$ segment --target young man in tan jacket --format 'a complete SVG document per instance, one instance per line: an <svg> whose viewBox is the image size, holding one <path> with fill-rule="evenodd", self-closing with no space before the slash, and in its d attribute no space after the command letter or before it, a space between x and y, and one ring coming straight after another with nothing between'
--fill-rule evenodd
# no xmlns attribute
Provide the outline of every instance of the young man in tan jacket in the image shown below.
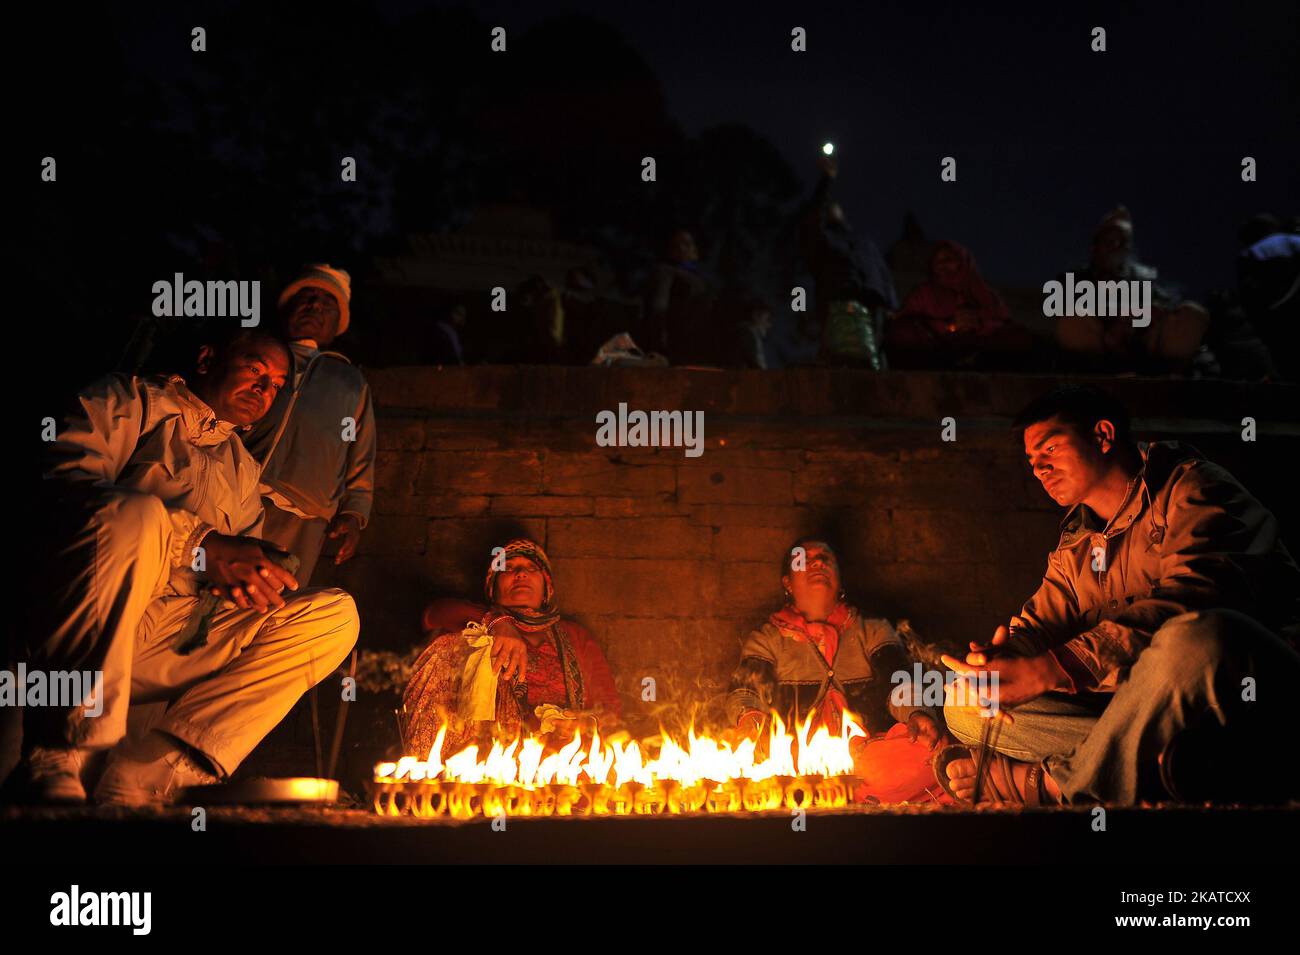
<svg viewBox="0 0 1300 955"><path fill-rule="evenodd" d="M1128 410L1109 396L1086 386L1065 386L1032 403L1017 419L1029 465L1053 501L1069 509L1039 589L986 646L975 642L965 660L944 657L945 664L962 673L998 672L1001 707L1011 714L998 733L983 795L1000 802L1135 802L1145 799L1276 801L1294 796L1295 774L1269 756L1289 724L1291 691L1300 675L1300 571L1282 541L1277 519L1228 472L1178 442L1139 443L1130 438ZM941 753L935 768L941 782L961 800L974 796L976 763L967 747L955 747ZM952 735L972 746L983 741L986 722L976 706L948 705L945 714Z"/></svg>

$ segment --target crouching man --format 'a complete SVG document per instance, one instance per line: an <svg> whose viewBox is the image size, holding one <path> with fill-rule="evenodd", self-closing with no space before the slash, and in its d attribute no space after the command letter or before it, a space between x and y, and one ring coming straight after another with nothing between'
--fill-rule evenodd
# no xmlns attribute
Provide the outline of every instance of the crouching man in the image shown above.
<svg viewBox="0 0 1300 955"><path fill-rule="evenodd" d="M261 332L241 330L219 345L202 347L191 379L111 376L85 388L57 436L44 482L51 528L42 568L46 585L29 639L28 667L101 672L103 680L93 706L28 711L29 773L35 797L49 801L84 802L82 769L90 753L112 748L95 793L98 802L133 805L171 800L179 789L228 777L306 690L330 674L349 653L358 636L358 617L352 598L340 590L303 591L258 540L263 516L256 465L236 433L264 416L289 373L290 357L284 344ZM151 704L160 715L146 732L127 734L128 706ZM199 628L196 607L210 611Z"/></svg>
<svg viewBox="0 0 1300 955"><path fill-rule="evenodd" d="M934 763L939 782L961 801L976 795L976 761L971 748L988 738L991 753L979 798L1010 803L1181 801L1276 802L1295 797L1297 777L1277 754L1293 715L1293 691L1300 677L1300 571L1283 544L1275 517L1225 470L1178 442L1138 443L1130 439L1127 409L1099 391L1070 385L1036 400L1017 419L1030 467L1054 501L1069 510L1039 589L987 646L974 643L965 659L943 658L948 667L976 678L965 685L994 686L986 671L997 671L1001 726L990 728L972 692L951 695L945 714L951 734L969 745L942 750Z"/></svg>

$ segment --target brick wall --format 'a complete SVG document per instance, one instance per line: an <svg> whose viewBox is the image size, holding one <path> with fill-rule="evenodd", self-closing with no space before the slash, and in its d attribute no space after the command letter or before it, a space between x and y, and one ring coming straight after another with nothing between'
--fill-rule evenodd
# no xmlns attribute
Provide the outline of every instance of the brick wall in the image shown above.
<svg viewBox="0 0 1300 955"><path fill-rule="evenodd" d="M909 618L924 635L957 643L989 634L1035 588L1061 516L1030 475L1007 424L1022 403L1054 384L1049 378L792 370L769 372L513 367L446 369L405 367L369 372L378 407L380 434L376 509L358 557L340 570L326 565L316 583L339 583L355 594L363 616L362 646L398 650L418 639L418 617L424 602L437 595L478 596L492 546L521 533L541 541L553 560L561 608L589 627L603 645L629 708L646 717L640 681L654 676L661 705L705 699L722 690L744 634L779 605L778 563L785 548L803 533L827 534L840 549L847 591L867 614ZM1292 529L1296 515L1275 464L1300 449L1296 387L1130 380L1113 383L1147 435L1188 439L1236 472ZM686 458L681 449L597 448L595 415L624 401L635 410L704 410L706 450L700 458ZM1247 413L1259 421L1260 442L1242 443L1239 421ZM940 441L940 418L957 418L957 441Z"/></svg>

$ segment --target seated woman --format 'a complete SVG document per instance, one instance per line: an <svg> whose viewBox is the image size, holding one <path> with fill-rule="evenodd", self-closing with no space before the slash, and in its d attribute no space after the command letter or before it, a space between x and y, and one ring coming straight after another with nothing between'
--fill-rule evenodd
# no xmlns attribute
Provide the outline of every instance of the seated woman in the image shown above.
<svg viewBox="0 0 1300 955"><path fill-rule="evenodd" d="M493 736L510 739L519 734L537 733L561 744L570 741L578 727L588 734L595 725L605 732L620 719L621 705L602 650L583 626L559 617L549 561L542 548L530 540L517 539L507 544L490 565L484 585L489 607L456 602L457 624L433 628L434 638L418 658L404 693L400 723L406 753L422 756L428 752L444 722L449 725L442 752L444 758L474 743L484 743ZM426 613L426 623L436 621L438 613Z"/></svg>
<svg viewBox="0 0 1300 955"><path fill-rule="evenodd" d="M726 713L741 735L759 738L769 713L774 711L791 727L815 714L814 728L822 724L838 736L844 709L854 714L871 737L854 746L855 773L865 780L865 793L885 802L938 798L931 766L932 751L943 738L936 713L927 707L894 705L890 699L894 686L890 677L897 671L911 671L912 664L895 630L886 619L866 619L844 600L837 557L824 541L805 538L795 543L783 557L781 577L788 603L745 640L729 691ZM793 558L801 552L803 569L798 569Z"/></svg>
<svg viewBox="0 0 1300 955"><path fill-rule="evenodd" d="M1013 322L1005 302L981 277L971 253L956 242L941 240L935 244L930 261L930 277L909 294L896 314L886 322L885 349L893 367L945 367L961 364L988 367L1005 365L1032 348L1033 340L1029 332Z"/></svg>

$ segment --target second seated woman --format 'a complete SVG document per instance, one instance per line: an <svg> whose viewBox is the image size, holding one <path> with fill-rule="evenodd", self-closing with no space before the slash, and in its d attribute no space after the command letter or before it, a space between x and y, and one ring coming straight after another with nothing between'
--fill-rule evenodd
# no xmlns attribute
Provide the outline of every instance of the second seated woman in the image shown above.
<svg viewBox="0 0 1300 955"><path fill-rule="evenodd" d="M787 603L745 639L727 698L727 713L738 734L761 739L773 711L791 728L812 716L815 727L825 725L835 736L841 732L841 715L846 709L857 717L870 736L853 744L855 774L865 779L865 793L885 803L939 799L931 766L932 752L944 736L936 712L927 706L897 705L891 698L896 685L892 678L899 670L911 674L912 661L888 620L866 618L844 598L838 558L825 541L806 538L795 543L783 556L781 580Z"/></svg>

